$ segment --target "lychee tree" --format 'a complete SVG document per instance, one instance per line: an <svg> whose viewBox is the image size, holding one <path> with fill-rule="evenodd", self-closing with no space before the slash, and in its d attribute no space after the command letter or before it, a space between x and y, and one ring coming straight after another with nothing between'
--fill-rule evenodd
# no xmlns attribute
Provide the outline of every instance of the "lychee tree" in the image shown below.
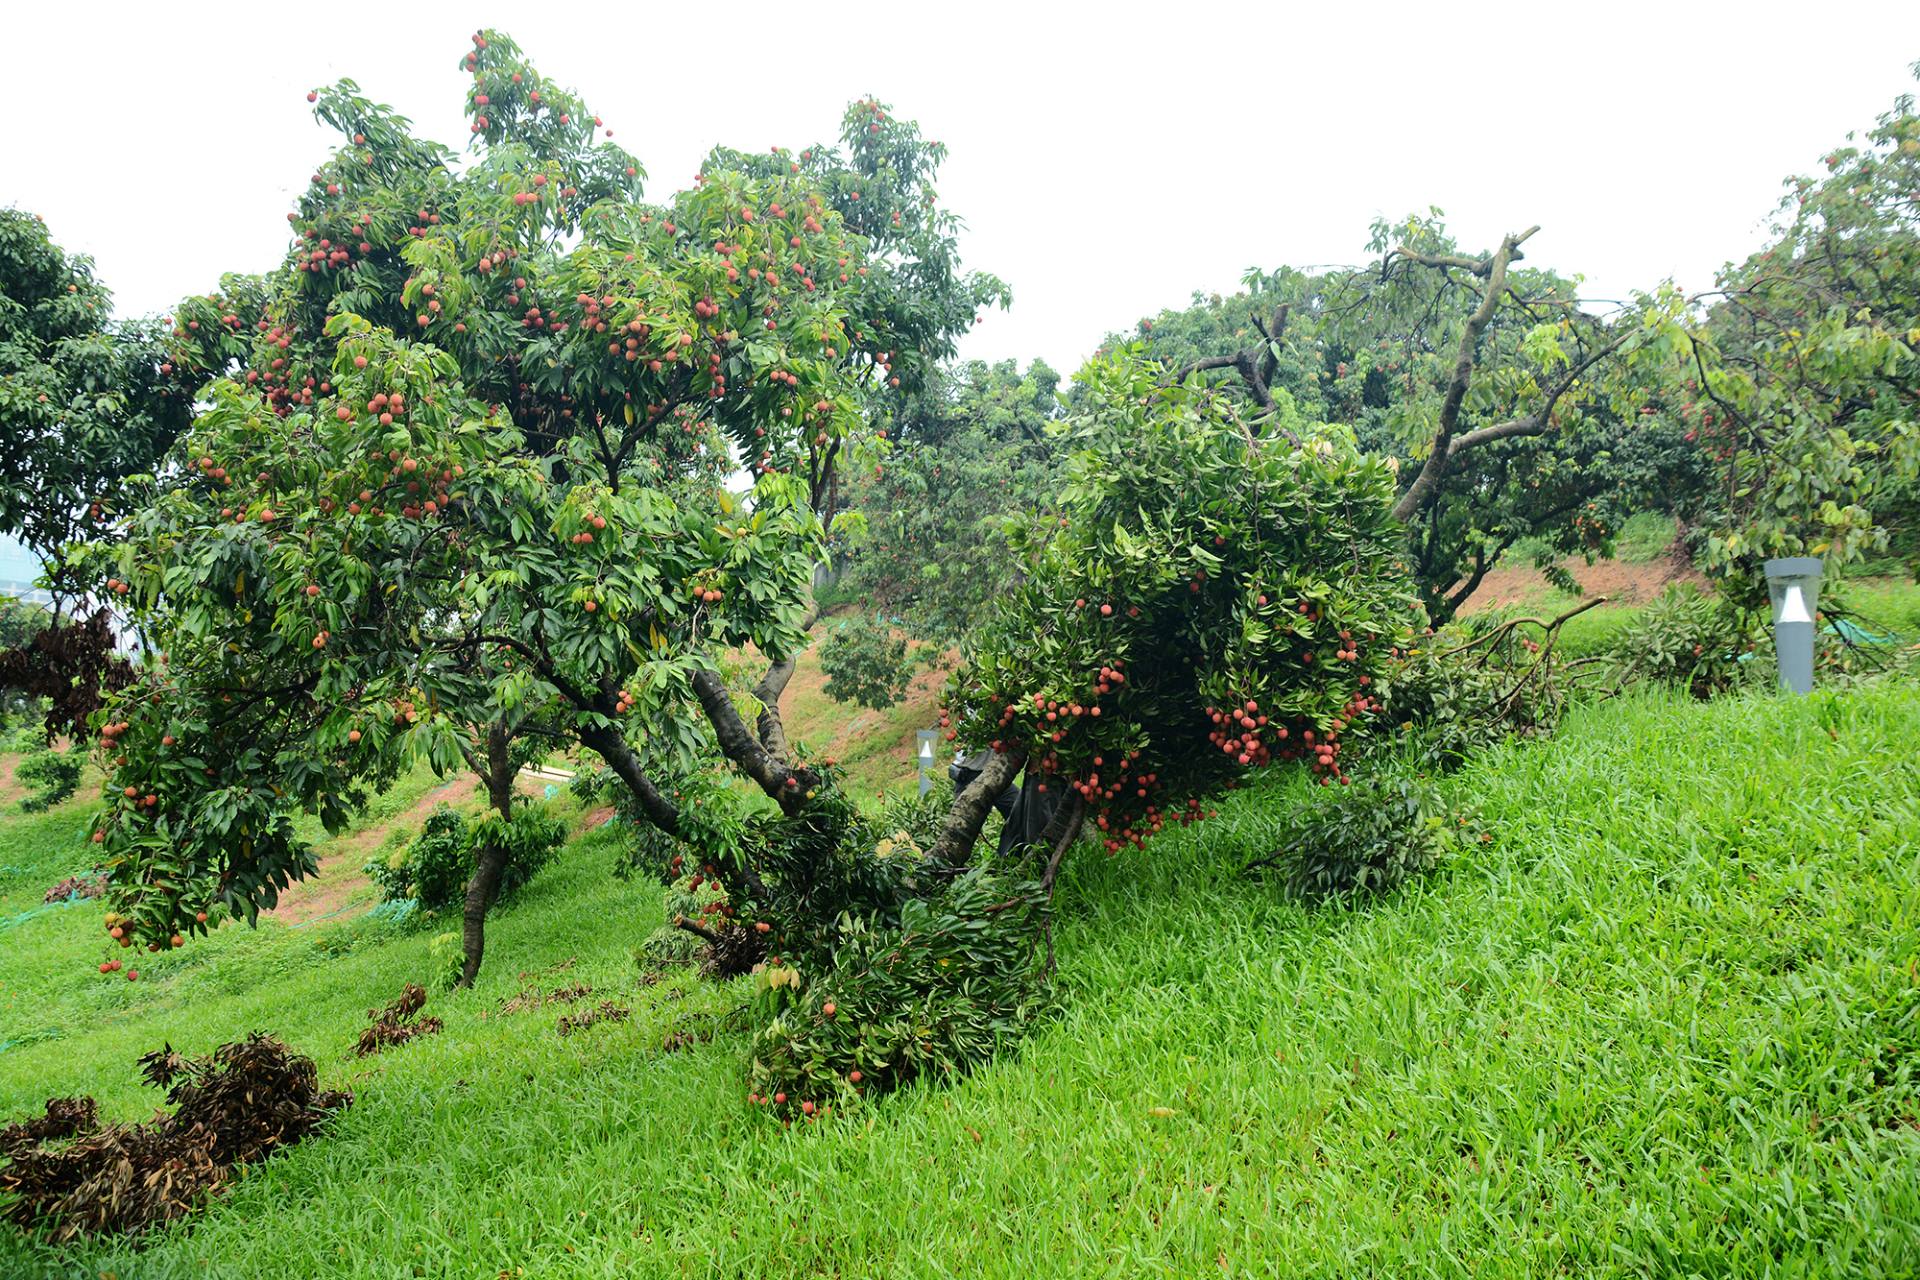
<svg viewBox="0 0 1920 1280"><path fill-rule="evenodd" d="M1019 759L1065 796L1050 834L1056 860L1086 821L1109 852L1141 843L1170 823L1196 820L1216 791L1275 761L1302 761L1328 786L1347 781L1345 738L1377 706L1380 680L1394 649L1409 635L1414 611L1393 516L1394 466L1360 451L1344 427L1303 427L1298 444L1255 436L1241 401L1190 382L1165 384L1161 368L1133 348L1095 359L1079 377L1078 411L1060 428L1069 466L1055 510L1022 526L1016 538L1025 575L992 622L971 640L966 664L949 685L942 720L949 742L994 751L999 774ZM965 793L932 852L939 861L963 859L993 791L977 787Z"/></svg>
<svg viewBox="0 0 1920 1280"><path fill-rule="evenodd" d="M1749 602L1762 603L1760 561L1773 556L1825 556L1831 569L1893 551L1920 572L1920 269L1920 114L1912 94L1904 94L1867 131L1824 154L1819 174L1789 178L1767 247L1723 271L1703 322L1688 325L1680 373L1664 407L1705 464L1687 495L1706 529L1702 558L1711 572L1736 579Z"/></svg>
<svg viewBox="0 0 1920 1280"><path fill-rule="evenodd" d="M849 109L844 145L754 156L715 150L693 187L658 205L641 201L639 167L578 98L535 73L506 37L483 31L465 57L474 152L464 163L343 83L308 96L345 139L290 214L296 241L280 271L181 304L164 373L225 372L200 390L205 408L137 505L88 556L98 585L121 599L157 658L96 720L112 805L94 832L116 893L111 925L126 944L178 945L222 911L251 917L313 864L290 819L304 809L335 826L414 758L452 770L498 726L599 752L657 826L675 832L681 815L651 769L693 766L714 747L788 813L805 806L821 779L787 751L776 712L728 688L722 655L750 644L777 659L798 652L808 583L844 468L879 456L869 407L916 384L1002 286L957 272L952 226L929 185L942 151L871 100ZM727 487L740 464L754 476L745 494Z"/></svg>

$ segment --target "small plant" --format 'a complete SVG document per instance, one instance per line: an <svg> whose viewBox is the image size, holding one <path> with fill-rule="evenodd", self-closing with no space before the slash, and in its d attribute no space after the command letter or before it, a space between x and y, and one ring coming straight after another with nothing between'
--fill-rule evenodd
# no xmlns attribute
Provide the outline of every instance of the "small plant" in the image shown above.
<svg viewBox="0 0 1920 1280"><path fill-rule="evenodd" d="M85 763L84 753L79 751L60 751L42 747L26 755L16 769L16 778L36 789L19 803L21 810L28 813L43 812L71 797L77 788Z"/></svg>
<svg viewBox="0 0 1920 1280"><path fill-rule="evenodd" d="M1622 633L1613 650L1622 678L1681 687L1697 698L1707 699L1737 686L1762 666L1750 658L1765 637L1765 620L1760 611L1742 608L1722 593L1704 593L1689 584L1675 584L1650 603Z"/></svg>
<svg viewBox="0 0 1920 1280"><path fill-rule="evenodd" d="M1389 772L1371 776L1348 788L1321 794L1296 818L1275 852L1248 865L1250 870L1269 866L1283 870L1289 889L1306 899L1344 898L1390 891L1434 866L1456 837L1433 787L1421 780Z"/></svg>
<svg viewBox="0 0 1920 1280"><path fill-rule="evenodd" d="M458 931L449 931L436 934L428 943L429 969L429 981L435 990L445 992L456 988L463 973L464 959L463 939Z"/></svg>
<svg viewBox="0 0 1920 1280"><path fill-rule="evenodd" d="M823 691L837 701L854 703L878 711L898 703L904 696L916 663L910 656L907 638L897 635L882 621L864 618L836 623L823 643L820 656L821 669L828 675Z"/></svg>

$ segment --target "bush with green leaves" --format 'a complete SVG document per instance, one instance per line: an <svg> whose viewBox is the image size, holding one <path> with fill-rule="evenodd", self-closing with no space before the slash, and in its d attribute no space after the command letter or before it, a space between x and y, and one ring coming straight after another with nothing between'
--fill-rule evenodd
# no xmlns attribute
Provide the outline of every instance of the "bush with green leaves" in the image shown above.
<svg viewBox="0 0 1920 1280"><path fill-rule="evenodd" d="M1606 675L1607 662L1594 658L1568 658L1557 652L1561 626L1582 609L1549 620L1492 611L1465 616L1395 651L1380 692L1384 723L1393 727L1392 750L1434 767L1451 768L1508 738L1551 734L1578 689Z"/></svg>
<svg viewBox="0 0 1920 1280"><path fill-rule="evenodd" d="M366 863L365 872L381 887L386 900L413 899L426 911L446 910L462 903L474 869L476 849L485 842L502 842L509 851L497 892L502 899L529 880L549 859L566 837L565 824L547 813L544 806L523 802L516 804L511 823L494 815L473 824L461 812L443 804L425 820L421 833L403 848Z"/></svg>
<svg viewBox="0 0 1920 1280"><path fill-rule="evenodd" d="M1353 787L1310 797L1306 807L1296 811L1275 852L1251 865L1283 871L1290 890L1307 899L1345 898L1388 892L1433 867L1457 841L1456 827L1430 782L1397 770L1372 775Z"/></svg>
<svg viewBox="0 0 1920 1280"><path fill-rule="evenodd" d="M44 811L72 796L77 788L85 763L85 753L75 750L61 751L43 747L26 755L17 767L15 777L35 789L19 803L22 810L31 813Z"/></svg>
<svg viewBox="0 0 1920 1280"><path fill-rule="evenodd" d="M898 703L904 696L915 666L907 638L896 633L883 621L863 615L834 624L823 643L820 655L821 668L827 677L823 692L837 701L854 703L878 711Z"/></svg>
<svg viewBox="0 0 1920 1280"><path fill-rule="evenodd" d="M1689 584L1674 584L1643 609L1620 635L1613 652L1623 678L1683 688L1695 698L1710 698L1771 672L1772 663L1756 661L1754 655L1767 637L1767 615L1756 609L1742 608L1722 592L1704 592Z"/></svg>
<svg viewBox="0 0 1920 1280"><path fill-rule="evenodd" d="M892 918L850 917L843 923L836 947L816 963L780 956L757 971L749 1014L754 1027L748 1072L748 1101L786 1119L818 1116L922 1078L948 1081L991 1057L1049 1005L1044 956L1034 918L1046 908L1037 887L980 866L956 877L925 897L909 897Z"/></svg>
<svg viewBox="0 0 1920 1280"><path fill-rule="evenodd" d="M718 880L706 875L691 873L672 879L664 892L665 923L646 936L635 956L644 963L686 964L695 962L709 941L700 934L681 927L679 922L684 919L711 931L725 927L732 912L727 892Z"/></svg>

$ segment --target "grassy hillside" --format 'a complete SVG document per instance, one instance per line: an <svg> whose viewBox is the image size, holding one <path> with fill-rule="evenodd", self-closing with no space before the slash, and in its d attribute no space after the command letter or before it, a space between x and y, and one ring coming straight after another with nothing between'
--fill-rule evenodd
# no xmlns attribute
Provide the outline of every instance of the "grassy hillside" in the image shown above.
<svg viewBox="0 0 1920 1280"><path fill-rule="evenodd" d="M1704 706L1648 697L1582 710L1556 740L1500 750L1448 783L1491 839L1405 893L1356 908L1306 909L1237 870L1270 846L1298 792L1282 777L1231 797L1218 820L1123 857L1070 863L1059 939L1065 1011L1009 1058L951 1090L917 1090L823 1126L788 1133L743 1105L737 1035L710 1022L728 995L678 974L646 986L629 950L661 917L658 889L609 877L613 831L580 837L489 929L489 967L478 990L432 1002L446 1032L362 1063L348 1054L364 1011L425 970L428 932L386 934L366 925L221 930L215 939L160 958L140 984L98 978L98 905L61 907L0 931L0 1115L33 1110L47 1094L90 1090L117 1116L141 1117L156 1099L135 1083L132 1057L165 1041L192 1052L260 1027L287 1037L360 1098L333 1132L256 1168L189 1231L173 1230L142 1255L114 1247L51 1254L0 1230L0 1276L965 1276L1914 1274L1920 1245L1920 689L1890 685L1799 702L1757 697ZM6 818L0 917L11 917L75 862L76 806L43 819ZM551 1008L505 1014L519 970L536 989L580 981L633 1008L632 1020L561 1038ZM713 1040L667 1053L663 1037L689 1028Z"/></svg>
<svg viewBox="0 0 1920 1280"><path fill-rule="evenodd" d="M839 761L849 789L859 798L868 801L888 792L909 791L917 785L916 731L937 725L939 694L955 655L949 654L942 665L918 670L901 702L879 711L832 700L824 691L826 679L820 667L820 644L829 623L824 622L814 628L814 643L799 656L794 674L781 700L784 722L792 739Z"/></svg>

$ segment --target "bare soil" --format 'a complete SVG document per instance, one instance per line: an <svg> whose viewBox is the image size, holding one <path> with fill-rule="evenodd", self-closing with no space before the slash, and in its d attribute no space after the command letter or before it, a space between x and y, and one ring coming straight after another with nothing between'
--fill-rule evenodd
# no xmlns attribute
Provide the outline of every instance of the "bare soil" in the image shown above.
<svg viewBox="0 0 1920 1280"><path fill-rule="evenodd" d="M436 806L473 787L473 779L463 776L429 790L407 810L387 820L321 844L318 875L293 884L280 898L271 918L289 925L304 923L337 912L366 891L370 883L361 870L370 852L379 846L396 826L417 831Z"/></svg>
<svg viewBox="0 0 1920 1280"><path fill-rule="evenodd" d="M1697 570L1675 559L1664 557L1646 562L1601 561L1591 565L1576 557L1561 563L1580 584L1586 597L1603 596L1612 604L1631 605L1648 603L1672 583L1684 581L1704 585L1706 580ZM1489 573L1461 611L1467 613L1522 603L1553 593L1555 589L1531 564L1498 567Z"/></svg>

